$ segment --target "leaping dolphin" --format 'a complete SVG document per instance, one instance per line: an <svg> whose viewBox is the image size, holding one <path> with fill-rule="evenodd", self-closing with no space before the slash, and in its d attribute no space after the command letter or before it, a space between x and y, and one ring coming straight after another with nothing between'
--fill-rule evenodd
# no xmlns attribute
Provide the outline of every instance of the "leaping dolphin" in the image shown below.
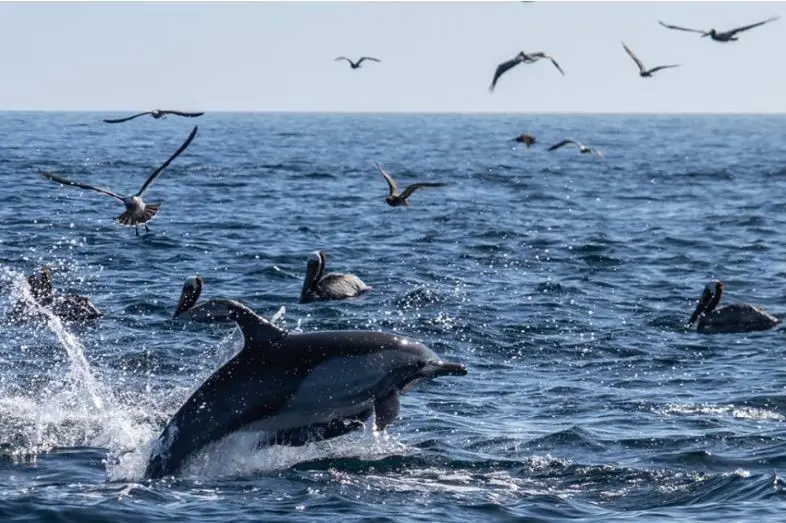
<svg viewBox="0 0 786 523"><path fill-rule="evenodd" d="M333 438L358 429L374 414L377 428L382 429L394 421L400 412L399 394L407 391L418 381L449 375L462 376L468 372L462 364L443 361L431 350L421 343L394 334L372 331L327 331L293 334L274 326L245 305L232 299L218 298L196 305L202 286L195 284L197 278L189 278L184 286L175 316L195 307L207 313L190 316L195 321L234 321L241 330L245 341L241 351L206 380L178 410L163 430L155 444L146 468L145 477L153 479L176 473L189 458L206 446L237 430L263 431L271 435L266 442L298 446L307 442Z"/></svg>

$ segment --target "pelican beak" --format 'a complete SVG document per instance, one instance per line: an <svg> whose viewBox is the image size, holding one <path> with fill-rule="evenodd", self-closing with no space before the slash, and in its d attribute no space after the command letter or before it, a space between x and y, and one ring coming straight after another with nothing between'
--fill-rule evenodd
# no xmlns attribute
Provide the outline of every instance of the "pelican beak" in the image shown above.
<svg viewBox="0 0 786 523"><path fill-rule="evenodd" d="M189 306L186 293L182 293L177 308L172 318L174 319L188 310L191 307Z"/></svg>
<svg viewBox="0 0 786 523"><path fill-rule="evenodd" d="M705 310L708 304L712 297L712 293L709 289L705 288L699 301L693 313L692 314L688 323L689 326L694 324L699 317Z"/></svg>

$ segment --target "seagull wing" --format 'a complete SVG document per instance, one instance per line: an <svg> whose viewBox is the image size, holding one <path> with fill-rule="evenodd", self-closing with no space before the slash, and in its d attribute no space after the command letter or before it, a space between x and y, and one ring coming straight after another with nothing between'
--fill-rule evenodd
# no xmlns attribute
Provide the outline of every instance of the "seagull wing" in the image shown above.
<svg viewBox="0 0 786 523"><path fill-rule="evenodd" d="M578 142L575 141L570 139L567 139L551 146L546 150L551 151L552 151L562 147L566 145L571 144L578 145Z"/></svg>
<svg viewBox="0 0 786 523"><path fill-rule="evenodd" d="M549 58L551 62L559 71L564 77L565 74L564 72L557 62L553 58L549 57Z"/></svg>
<svg viewBox="0 0 786 523"><path fill-rule="evenodd" d="M171 110L164 110L160 112L163 114L171 114L186 117L198 117L204 115L204 112L186 112Z"/></svg>
<svg viewBox="0 0 786 523"><path fill-rule="evenodd" d="M780 18L778 15L777 17L773 17L766 20L745 26L739 27L725 32L725 34L731 35L751 29L760 26L769 22L774 21Z"/></svg>
<svg viewBox="0 0 786 523"><path fill-rule="evenodd" d="M671 68L678 67L681 65L679 64L673 64L671 65L664 65L655 67L649 70L650 74L654 73L659 70Z"/></svg>
<svg viewBox="0 0 786 523"><path fill-rule="evenodd" d="M371 57L363 56L358 61L358 65L360 65L363 61L367 60L377 62L382 62L379 59Z"/></svg>
<svg viewBox="0 0 786 523"><path fill-rule="evenodd" d="M499 78L506 72L510 69L521 63L522 60L517 56L516 58L506 61L498 65L495 72L492 82L489 88L490 91L493 91Z"/></svg>
<svg viewBox="0 0 786 523"><path fill-rule="evenodd" d="M390 194L392 196L398 193L399 189L396 181L376 162L376 165L387 182L389 186Z"/></svg>
<svg viewBox="0 0 786 523"><path fill-rule="evenodd" d="M683 27L674 25L669 25L659 20L659 24L669 29L684 31L693 32L702 34L706 34L706 32L707 31L688 28Z"/></svg>
<svg viewBox="0 0 786 523"><path fill-rule="evenodd" d="M179 147L175 153L171 156L159 167L153 172L140 189L136 196L141 197L147 189L167 166L178 156L185 150L194 138L197 132L198 126L195 126L184 143Z"/></svg>
<svg viewBox="0 0 786 523"><path fill-rule="evenodd" d="M633 52L622 42L622 45L626 52L634 61L637 65L640 71L641 72L645 72L645 67L643 64Z"/></svg>
<svg viewBox="0 0 786 523"><path fill-rule="evenodd" d="M420 188L427 187L442 187L447 185L446 183L438 182L422 182L409 185L403 192L400 196L404 199L407 199L413 192Z"/></svg>
<svg viewBox="0 0 786 523"><path fill-rule="evenodd" d="M46 172L42 171L39 174L45 178L52 180L61 184L68 185L90 190L96 191L114 198L122 202L124 201L124 198L116 193L106 189L88 184L74 181Z"/></svg>
<svg viewBox="0 0 786 523"><path fill-rule="evenodd" d="M343 60L347 61L349 64L354 65L355 65L353 61L352 63L352 60L344 56L341 56L336 58L335 57L334 61L338 61Z"/></svg>
<svg viewBox="0 0 786 523"><path fill-rule="evenodd" d="M120 123L128 121L144 115L152 114L152 111L148 111L140 113L128 117L117 119L104 119L103 121L106 123Z"/></svg>

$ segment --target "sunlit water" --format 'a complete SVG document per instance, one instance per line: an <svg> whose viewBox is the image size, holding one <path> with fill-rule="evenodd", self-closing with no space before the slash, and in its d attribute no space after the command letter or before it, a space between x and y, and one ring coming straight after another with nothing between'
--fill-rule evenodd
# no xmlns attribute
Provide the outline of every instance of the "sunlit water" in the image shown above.
<svg viewBox="0 0 786 523"><path fill-rule="evenodd" d="M786 382L784 332L702 336L683 327L705 282L721 277L728 287L724 301L747 301L786 317L786 118L753 116L509 116L209 114L199 119L136 120L120 125L103 124L105 114L3 113L0 129L0 318L29 293L24 278L43 264L52 265L58 290L89 295L106 316L94 325L76 327L45 313L38 324L1 323L0 335L0 515L4 520L113 521L187 520L244 521L502 521L516 518L618 520L778 520L786 507L782 466L786 465ZM419 338L444 358L466 363L470 374L421 384L402 398L401 418L385 432L366 431L300 448L256 448L253 435L236 434L196 458L177 478L150 482L141 479L152 440L190 393L243 343L233 327L193 325L171 320L183 281L194 273L206 277L205 295L241 299L269 318L285 307L280 323L293 330L378 329ZM145 200L162 202L161 212L142 238L113 222L123 206L101 194L60 186L37 175L42 168L129 194L183 141L195 122L200 134L152 187ZM354 272L374 290L356 301L297 304L308 253L318 248L328 252L328 270ZM446 181L449 187L416 191L407 209L386 206L387 186L373 164L378 161L401 182ZM606 161L568 149L547 153L545 147L568 136L602 149ZM528 150L510 140L522 131L534 133L539 143Z"/></svg>

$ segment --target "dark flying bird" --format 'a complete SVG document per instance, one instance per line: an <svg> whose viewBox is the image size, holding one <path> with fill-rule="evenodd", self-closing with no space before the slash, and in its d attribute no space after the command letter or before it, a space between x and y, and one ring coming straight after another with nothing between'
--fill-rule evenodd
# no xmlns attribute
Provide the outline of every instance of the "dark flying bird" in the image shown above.
<svg viewBox="0 0 786 523"><path fill-rule="evenodd" d="M527 134L522 134L514 138L513 141L525 144L527 148L536 143L536 139L534 136Z"/></svg>
<svg viewBox="0 0 786 523"><path fill-rule="evenodd" d="M360 68L362 63L366 60L377 62L382 62L379 59L371 57L364 56L360 58L357 62L353 62L351 59L341 56L334 59L334 61L345 60L349 63L352 69L356 69Z"/></svg>
<svg viewBox="0 0 786 523"><path fill-rule="evenodd" d="M149 232L147 224L159 211L160 203L144 203L142 197L149 187L169 164L185 150L194 138L197 132L198 126L195 126L188 137L175 153L171 156L149 176L141 188L135 195L123 196L106 189L88 184L74 181L46 172L39 172L42 176L59 183L96 191L117 199L125 205L126 211L117 217L118 222L125 226L134 226L136 234L139 237L138 224L144 224L145 230Z"/></svg>
<svg viewBox="0 0 786 523"><path fill-rule="evenodd" d="M592 153L603 159L603 155L597 150L589 147L576 141L569 139L567 139L560 142L549 147L547 151L552 151L562 147L566 145L572 144L577 146L581 154L585 154Z"/></svg>
<svg viewBox="0 0 786 523"><path fill-rule="evenodd" d="M659 20L659 24L669 29L699 33L700 33L702 37L710 36L712 40L722 42L737 41L738 39L737 34L773 21L778 20L781 16L776 16L763 21L729 30L730 31L719 32L714 28L708 31L694 29L673 25L669 25Z"/></svg>
<svg viewBox="0 0 786 523"><path fill-rule="evenodd" d="M163 117L167 114L171 114L186 117L197 117L202 116L205 112L185 112L170 110L160 110L156 109L156 110L139 113L128 117L117 119L104 119L103 121L107 123L118 123L125 122L144 115L150 115L155 119L159 119Z"/></svg>
<svg viewBox="0 0 786 523"><path fill-rule="evenodd" d="M646 69L644 65L632 51L622 41L622 45L626 52L633 60L637 65L639 69L639 75L643 78L652 77L653 73L663 69L678 67L680 64L670 65L664 65L655 67L650 69Z"/></svg>
<svg viewBox="0 0 786 523"><path fill-rule="evenodd" d="M768 330L778 325L782 321L760 308L746 303L734 303L716 309L721 299L724 286L720 280L706 286L692 315L689 320L688 325L692 325L698 321L697 331L701 333L736 333Z"/></svg>
<svg viewBox="0 0 786 523"><path fill-rule="evenodd" d="M503 74L520 63L534 63L540 59L549 59L553 64L563 76L564 72L557 62L550 56L542 52L539 52L528 54L522 51L512 59L499 64L495 71L494 77L488 91L493 92L497 82Z"/></svg>
<svg viewBox="0 0 786 523"><path fill-rule="evenodd" d="M438 182L427 182L415 183L407 186L403 192L399 192L398 184L377 162L376 165L387 182L389 186L389 194L386 198L386 203L391 206L408 206L407 198L411 196L414 191L420 188L427 187L442 187L447 185L446 183Z"/></svg>

